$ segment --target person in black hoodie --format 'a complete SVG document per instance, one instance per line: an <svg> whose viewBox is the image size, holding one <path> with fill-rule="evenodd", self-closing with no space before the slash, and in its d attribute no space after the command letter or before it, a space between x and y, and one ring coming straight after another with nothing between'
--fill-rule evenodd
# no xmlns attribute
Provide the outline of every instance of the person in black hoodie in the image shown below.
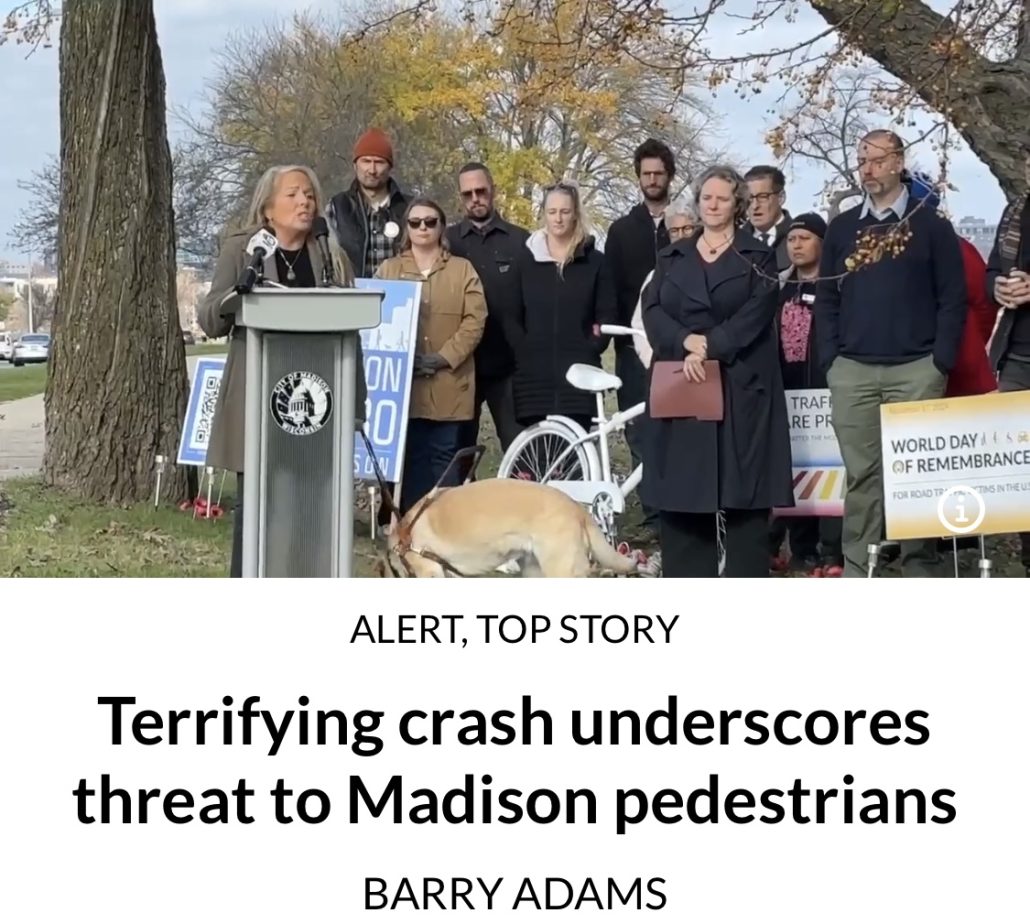
<svg viewBox="0 0 1030 924"><path fill-rule="evenodd" d="M610 270L586 224L577 186L565 181L544 189L543 227L529 236L520 260L518 273L519 293L512 316L507 322L509 336L516 358L513 392L516 418L525 427L551 414L567 415L589 431L595 411L595 395L575 388L565 380L569 367L576 362L601 367L601 357L610 339L599 332L599 325L616 323L616 301Z"/></svg>
<svg viewBox="0 0 1030 924"><path fill-rule="evenodd" d="M670 201L670 186L676 174L674 157L668 146L649 137L634 152L634 166L643 200L610 226L605 244L605 256L610 264L616 292L618 325L630 326L643 281L654 268L658 251L671 243L666 223L666 210ZM615 371L623 383L618 393L618 408L625 410L644 400L646 374L631 337L614 337L616 366ZM625 431L634 466L641 462L641 428L631 423ZM658 526L657 512L648 507L643 509L645 527L657 532Z"/></svg>
<svg viewBox="0 0 1030 924"><path fill-rule="evenodd" d="M805 213L791 220L785 239L790 266L782 275L776 326L784 390L827 389L826 378L815 359L815 325L813 321L813 309L823 241L827 228L825 220L816 213ZM812 576L839 577L843 571L843 557L841 547L841 517L794 517L773 517L770 534L773 570L782 570L783 566L779 554L784 539L789 536L791 559L785 566Z"/></svg>

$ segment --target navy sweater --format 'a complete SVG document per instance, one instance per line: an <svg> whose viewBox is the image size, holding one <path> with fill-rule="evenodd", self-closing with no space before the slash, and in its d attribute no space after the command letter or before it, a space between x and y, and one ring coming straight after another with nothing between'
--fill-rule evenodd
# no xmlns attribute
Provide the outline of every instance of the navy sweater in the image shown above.
<svg viewBox="0 0 1030 924"><path fill-rule="evenodd" d="M963 260L957 236L950 223L927 207L916 209L917 203L910 198L906 211L912 236L899 256L886 255L877 263L865 266L838 281L819 280L815 305L817 358L825 371L838 355L865 363L901 364L931 355L938 370L947 375L955 364L967 312L967 296ZM830 223L824 241L820 277L836 277L846 272L845 260L855 250L858 233L866 227L899 221L892 213L882 223L871 214L860 219L861 204L839 215Z"/></svg>

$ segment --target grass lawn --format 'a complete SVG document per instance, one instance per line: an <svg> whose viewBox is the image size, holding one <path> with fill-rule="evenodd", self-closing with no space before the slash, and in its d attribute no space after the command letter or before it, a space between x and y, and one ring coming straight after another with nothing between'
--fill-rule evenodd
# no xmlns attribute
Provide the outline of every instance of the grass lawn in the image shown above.
<svg viewBox="0 0 1030 924"><path fill-rule="evenodd" d="M42 393L45 388L47 369L47 363L40 363L4 370L0 377L0 403L19 399Z"/></svg>
<svg viewBox="0 0 1030 924"><path fill-rule="evenodd" d="M47 369L47 364L41 363L4 371L0 378L0 403L19 399L42 393L45 388ZM227 353L227 345L223 343L205 343L186 347L186 356L221 354Z"/></svg>
<svg viewBox="0 0 1030 924"><path fill-rule="evenodd" d="M164 501L156 510L151 502L124 509L91 504L43 486L39 478L10 480L0 484L0 576L215 577L228 575L232 528L231 513L214 520L196 519ZM355 518L355 575L371 576L377 550L370 537L367 491L360 491ZM492 477L496 472L501 450L488 412L484 409L480 438L487 449L478 469L479 477ZM633 497L625 519L624 537L638 545L639 505ZM613 467L623 476L629 471L629 453L621 437L612 442ZM227 478L221 506L231 512L234 487L233 478ZM186 348L191 353L224 353L224 345L201 345ZM35 373L42 391L45 366L22 368L17 373ZM0 389L7 379L21 378L12 371L0 377ZM612 367L610 350L605 365Z"/></svg>

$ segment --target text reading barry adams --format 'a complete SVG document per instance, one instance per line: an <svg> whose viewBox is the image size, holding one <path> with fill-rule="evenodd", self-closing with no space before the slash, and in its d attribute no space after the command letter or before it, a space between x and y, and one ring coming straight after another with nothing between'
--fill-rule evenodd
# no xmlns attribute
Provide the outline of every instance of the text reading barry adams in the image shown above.
<svg viewBox="0 0 1030 924"><path fill-rule="evenodd" d="M628 877L624 879L589 877L574 879L557 876L511 878L454 877L450 878L366 877L364 881L364 909L370 911L431 910L460 911L547 911L618 910L659 911L666 907L665 878Z"/></svg>
<svg viewBox="0 0 1030 924"><path fill-rule="evenodd" d="M635 614L631 615L611 614L518 615L514 614L362 614L356 617L349 641L353 644L388 645L400 644L455 645L465 648L470 643L505 645L555 643L565 644L638 645L670 644L680 615Z"/></svg>

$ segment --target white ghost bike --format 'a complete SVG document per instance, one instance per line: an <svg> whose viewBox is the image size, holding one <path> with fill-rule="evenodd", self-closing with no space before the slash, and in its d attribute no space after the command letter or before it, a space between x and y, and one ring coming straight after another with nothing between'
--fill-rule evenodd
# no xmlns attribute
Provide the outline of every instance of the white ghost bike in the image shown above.
<svg viewBox="0 0 1030 924"><path fill-rule="evenodd" d="M500 462L497 478L518 478L549 484L586 506L611 545L619 547L616 518L625 512L627 500L639 486L643 472L643 463L638 464L621 481L611 469L610 435L622 431L644 413L646 403L642 402L608 417L605 411L605 397L618 391L622 384L620 377L589 364L572 364L566 374L566 380L578 390L594 393L596 402L595 427L588 432L576 421L563 415L552 415L522 431L511 444ZM619 325L601 325L601 332L608 335L646 336L642 331ZM725 562L723 517L717 518L717 536L719 548L719 574L723 571Z"/></svg>

